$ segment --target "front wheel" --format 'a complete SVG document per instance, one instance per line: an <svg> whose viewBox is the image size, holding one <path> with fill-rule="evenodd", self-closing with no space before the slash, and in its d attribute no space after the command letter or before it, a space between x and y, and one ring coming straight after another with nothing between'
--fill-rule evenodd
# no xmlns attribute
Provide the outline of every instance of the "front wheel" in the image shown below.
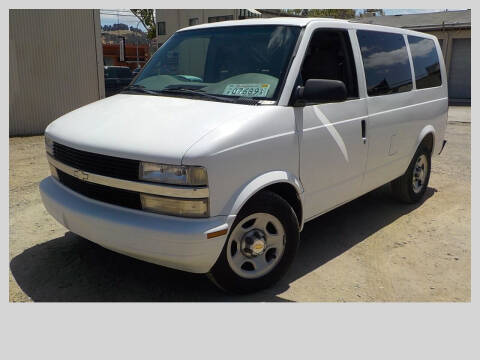
<svg viewBox="0 0 480 360"><path fill-rule="evenodd" d="M288 202L274 193L265 191L259 194L247 203L237 216L221 254L209 274L210 279L219 287L227 292L246 293L256 291L270 286L282 277L293 261L299 244L299 227L297 217Z"/></svg>
<svg viewBox="0 0 480 360"><path fill-rule="evenodd" d="M402 202L413 203L419 202L426 192L430 176L431 166L431 155L429 151L423 147L420 146L414 156L405 174L391 182L393 195Z"/></svg>

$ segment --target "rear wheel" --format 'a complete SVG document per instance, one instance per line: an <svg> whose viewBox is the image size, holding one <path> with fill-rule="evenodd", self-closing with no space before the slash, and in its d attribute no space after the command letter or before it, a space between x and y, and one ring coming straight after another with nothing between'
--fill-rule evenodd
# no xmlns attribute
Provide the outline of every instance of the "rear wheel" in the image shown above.
<svg viewBox="0 0 480 360"><path fill-rule="evenodd" d="M431 166L431 154L425 147L420 146L414 156L405 174L391 182L393 195L402 202L411 203L415 203L421 200L424 195L427 188L430 176Z"/></svg>
<svg viewBox="0 0 480 360"><path fill-rule="evenodd" d="M268 287L280 279L290 266L295 256L299 241L299 227L297 218L291 206L281 197L271 192L264 192L259 194L247 203L237 216L221 254L209 274L211 280L222 289L230 292L245 293L256 291Z"/></svg>

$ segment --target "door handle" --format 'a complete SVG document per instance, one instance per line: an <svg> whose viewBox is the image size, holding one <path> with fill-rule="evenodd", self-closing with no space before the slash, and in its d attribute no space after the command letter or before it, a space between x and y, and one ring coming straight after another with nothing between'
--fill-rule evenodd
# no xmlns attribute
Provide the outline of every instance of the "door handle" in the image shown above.
<svg viewBox="0 0 480 360"><path fill-rule="evenodd" d="M367 140L366 135L366 121L367 120L363 119L361 121L362 138L364 144L365 144Z"/></svg>

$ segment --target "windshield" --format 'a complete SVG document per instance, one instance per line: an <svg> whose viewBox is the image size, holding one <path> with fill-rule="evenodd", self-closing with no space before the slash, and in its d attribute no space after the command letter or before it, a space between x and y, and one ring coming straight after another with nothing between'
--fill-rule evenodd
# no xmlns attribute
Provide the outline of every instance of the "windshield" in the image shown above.
<svg viewBox="0 0 480 360"><path fill-rule="evenodd" d="M132 85L156 92L164 92L168 95L176 93L169 90L190 90L183 95L195 92L214 95L218 98L232 98L277 99L280 86L284 77L300 31L300 27L269 25L265 26L248 26L214 27L205 29L181 31L174 34L155 54Z"/></svg>

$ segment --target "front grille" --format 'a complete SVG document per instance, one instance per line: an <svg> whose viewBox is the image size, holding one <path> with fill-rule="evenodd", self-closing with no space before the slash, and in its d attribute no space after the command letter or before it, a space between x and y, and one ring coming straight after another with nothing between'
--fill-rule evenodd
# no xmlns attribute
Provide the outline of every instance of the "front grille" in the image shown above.
<svg viewBox="0 0 480 360"><path fill-rule="evenodd" d="M103 155L79 150L54 142L53 148L55 159L65 164L80 170L110 177L128 180L138 180L139 168L139 161Z"/></svg>
<svg viewBox="0 0 480 360"><path fill-rule="evenodd" d="M134 209L142 209L140 197L139 193L91 183L80 180L57 169L59 180L62 184L74 191L92 199L116 205Z"/></svg>

